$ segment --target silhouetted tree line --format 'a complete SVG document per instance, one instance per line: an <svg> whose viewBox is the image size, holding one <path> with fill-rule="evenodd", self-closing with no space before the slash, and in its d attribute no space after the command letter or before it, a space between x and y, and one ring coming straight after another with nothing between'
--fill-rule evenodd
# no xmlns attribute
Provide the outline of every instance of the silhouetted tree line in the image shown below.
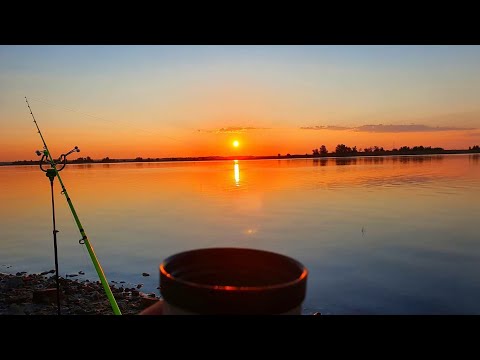
<svg viewBox="0 0 480 360"><path fill-rule="evenodd" d="M95 161L88 156L86 157L80 157L74 160L69 161L69 162L74 163L94 163Z"/></svg>
<svg viewBox="0 0 480 360"><path fill-rule="evenodd" d="M137 157L132 161L137 162L150 162L162 160L159 158L152 158L148 157L148 158Z"/></svg>
<svg viewBox="0 0 480 360"><path fill-rule="evenodd" d="M5 163L5 165L9 164L16 165L37 165L41 162L38 160L20 160L9 163Z"/></svg>
<svg viewBox="0 0 480 360"><path fill-rule="evenodd" d="M314 149L312 150L313 154L313 156L324 156L328 154L328 151L325 145L321 145L319 149Z"/></svg>
<svg viewBox="0 0 480 360"><path fill-rule="evenodd" d="M428 153L441 152L445 151L445 149L440 147L436 147L432 148L431 146L427 147L421 146L415 146L411 148L407 146L404 146L398 149L393 149L392 152L407 153L412 153L410 152L417 153Z"/></svg>
<svg viewBox="0 0 480 360"><path fill-rule="evenodd" d="M372 147L368 147L363 149L363 152L366 153L381 153L385 152L385 151L383 147L374 146Z"/></svg>
<svg viewBox="0 0 480 360"><path fill-rule="evenodd" d="M440 147L433 147L416 146L412 147L404 146L390 150L385 150L383 147L375 146L357 149L357 146L350 147L343 144L338 144L333 152L329 152L325 145L321 145L320 148L313 149L311 156L316 157L334 156L377 155L405 155L428 154L446 154L476 153L480 153L480 145L469 146L468 150L446 150ZM127 162L144 162L167 161L191 161L214 160L226 160L231 157L214 156L202 157L182 157L160 158L147 158L137 157L134 159L113 159L106 157L100 160L95 160L88 156L86 157L80 157L74 160L68 160L68 163L78 164L89 163L104 163ZM11 162L0 162L0 165L38 165L40 160L19 160ZM274 156L237 156L236 159L263 159L274 158ZM285 156L279 153L276 157L299 158L303 158L305 155L298 155L287 153ZM308 157L307 153L304 157Z"/></svg>
<svg viewBox="0 0 480 360"><path fill-rule="evenodd" d="M355 146L352 148L347 146L343 144L339 144L336 146L335 153L335 154L340 155L354 155L358 153L356 146Z"/></svg>
<svg viewBox="0 0 480 360"><path fill-rule="evenodd" d="M357 146L350 147L344 144L338 144L333 152L328 152L327 148L323 144L320 148L312 149L312 157L320 157L329 155L336 156L352 156L361 154L366 155L399 154L400 155L407 154L434 154L454 152L467 152L466 150L446 150L440 147L422 146L413 146L415 147L404 146L390 150L386 150L382 147L376 146L367 147L363 149L357 149ZM480 147L477 145L469 148L469 152L480 152Z"/></svg>

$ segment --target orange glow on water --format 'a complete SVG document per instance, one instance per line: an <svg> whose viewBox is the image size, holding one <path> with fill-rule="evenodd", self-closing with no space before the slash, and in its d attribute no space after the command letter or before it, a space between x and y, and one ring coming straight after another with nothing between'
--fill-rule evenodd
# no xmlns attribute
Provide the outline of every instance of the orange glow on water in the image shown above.
<svg viewBox="0 0 480 360"><path fill-rule="evenodd" d="M429 183L440 177L449 182L478 169L465 167L465 156L440 156L406 157L372 157L286 160L236 161L233 167L231 161L115 164L99 164L69 165L61 174L72 200L83 216L96 217L95 213L89 213L89 208L99 208L98 212L117 211L115 204L121 199L122 204L131 204L132 209L154 206L156 202L175 202L176 206L188 208L192 213L202 210L195 204L222 196L230 199L231 213L235 216L261 214L265 209L266 201L279 201L278 193L284 201L294 196L297 189L323 189L325 200L332 194L328 190L343 189L335 195L348 197L349 190L361 186L380 188L399 182ZM50 200L48 180L36 166L1 167L0 186L5 189L4 200L10 205L0 208L0 216L17 214L19 219L37 215L29 212L35 204L43 208ZM255 234L255 223L242 229L248 235ZM60 210L64 199L59 196L57 200ZM27 199L18 194L28 191L30 195ZM151 190L139 192L139 188ZM112 175L117 180L112 182Z"/></svg>

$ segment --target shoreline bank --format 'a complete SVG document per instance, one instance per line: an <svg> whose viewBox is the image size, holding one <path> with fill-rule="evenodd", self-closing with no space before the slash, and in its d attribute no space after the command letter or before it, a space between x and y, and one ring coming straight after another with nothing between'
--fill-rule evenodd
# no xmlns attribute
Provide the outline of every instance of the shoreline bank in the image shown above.
<svg viewBox="0 0 480 360"><path fill-rule="evenodd" d="M19 272L15 274L0 273L0 315L57 315L57 300L55 276L50 272L34 273ZM102 286L99 281L95 281L75 279L67 279L60 276L59 281L60 285L61 315L113 315L113 311ZM141 292L135 287L131 288L120 285L111 284L110 286L119 307L123 315L137 315L145 308L158 301L159 297L152 293L147 294Z"/></svg>
<svg viewBox="0 0 480 360"><path fill-rule="evenodd" d="M404 152L387 150L387 151L375 153L365 153L363 152L343 154L329 153L325 155L298 154L274 156L232 156L224 157L220 156L198 157L186 157L158 158L124 159L110 159L107 161L96 159L91 159L91 161L67 161L67 164L72 165L107 164L140 163L173 162L194 162L213 161L246 160L301 159L355 158L368 157L414 156L450 155L461 154L480 155L480 151L476 150L449 150L425 152L419 151L414 151ZM26 160L22 161L0 162L0 166L10 166L39 165L39 160Z"/></svg>

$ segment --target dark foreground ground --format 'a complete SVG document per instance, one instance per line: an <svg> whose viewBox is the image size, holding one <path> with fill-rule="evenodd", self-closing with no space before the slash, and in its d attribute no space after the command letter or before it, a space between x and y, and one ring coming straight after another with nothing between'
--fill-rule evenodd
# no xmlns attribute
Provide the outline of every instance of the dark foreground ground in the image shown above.
<svg viewBox="0 0 480 360"><path fill-rule="evenodd" d="M0 315L57 315L56 284L51 272L36 274L17 273L16 275L0 273ZM113 312L101 283L87 280L70 279L60 278L61 302L61 315L113 315ZM137 288L127 288L123 284L115 285L110 286L122 314L127 315L137 314L142 310L156 302L158 298L154 293L148 294L141 293Z"/></svg>

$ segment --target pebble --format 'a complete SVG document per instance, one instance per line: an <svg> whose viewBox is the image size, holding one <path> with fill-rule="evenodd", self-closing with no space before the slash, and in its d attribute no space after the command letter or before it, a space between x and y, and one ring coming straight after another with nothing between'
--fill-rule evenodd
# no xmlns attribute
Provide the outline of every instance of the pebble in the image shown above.
<svg viewBox="0 0 480 360"><path fill-rule="evenodd" d="M32 296L32 301L35 303L45 303L47 304L52 303L56 303L57 299L57 289L55 288L48 288L46 289L38 290L34 290ZM61 300L64 296L61 291L60 294Z"/></svg>
<svg viewBox="0 0 480 360"><path fill-rule="evenodd" d="M39 274L41 275L54 274L55 272L55 270L48 270L50 271L45 271Z"/></svg>
<svg viewBox="0 0 480 360"><path fill-rule="evenodd" d="M18 277L12 277L6 280L6 286L12 288L17 288L23 286L23 280L22 278L17 276Z"/></svg>
<svg viewBox="0 0 480 360"><path fill-rule="evenodd" d="M0 273L0 315L14 314L19 315L57 315L56 298L56 287L54 278L44 276L40 274L34 274L19 276ZM69 279L60 277L61 301L61 315L93 314L113 315L112 309L101 283L90 280ZM111 286L116 300L124 315L134 315L140 312L144 304L140 298L138 290L132 289L132 295L127 302L121 288L116 288L112 284ZM32 301L35 293L35 302Z"/></svg>

